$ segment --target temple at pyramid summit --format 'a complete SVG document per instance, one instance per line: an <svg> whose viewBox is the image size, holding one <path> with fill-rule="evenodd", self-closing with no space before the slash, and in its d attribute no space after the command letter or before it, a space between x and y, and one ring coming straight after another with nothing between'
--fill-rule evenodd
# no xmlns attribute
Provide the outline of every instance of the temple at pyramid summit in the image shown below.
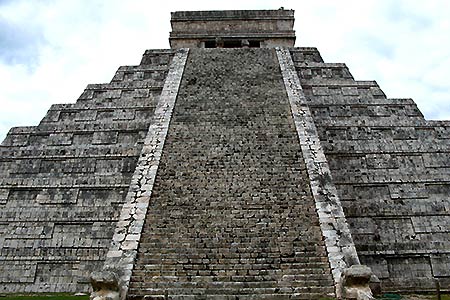
<svg viewBox="0 0 450 300"><path fill-rule="evenodd" d="M0 294L19 293L91 293L91 299L211 299L215 300L286 299L371 299L371 294L393 292L435 292L437 285L443 291L450 291L450 121L426 121L413 99L388 99L376 82L355 80L344 63L324 62L316 47L295 47L294 10L187 11L173 12L171 18L170 49L146 50L139 65L119 67L109 83L89 84L75 103L52 105L38 126L12 127L0 148Z"/></svg>

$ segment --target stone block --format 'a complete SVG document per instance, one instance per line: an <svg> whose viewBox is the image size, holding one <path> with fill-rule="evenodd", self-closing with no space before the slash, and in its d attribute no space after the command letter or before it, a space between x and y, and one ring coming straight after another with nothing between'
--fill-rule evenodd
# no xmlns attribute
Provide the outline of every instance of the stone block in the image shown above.
<svg viewBox="0 0 450 300"><path fill-rule="evenodd" d="M110 271L96 271L91 274L90 279L93 290L92 294L90 295L90 299L95 300L120 300L120 291L121 289L119 285L119 281L118 276L114 273Z"/></svg>
<svg viewBox="0 0 450 300"><path fill-rule="evenodd" d="M441 255L431 255L430 258L433 276L436 277L450 277L450 259L447 255L443 254Z"/></svg>
<svg viewBox="0 0 450 300"><path fill-rule="evenodd" d="M92 140L92 144L113 144L117 142L117 138L118 132L114 131L104 131L102 132L94 132Z"/></svg>
<svg viewBox="0 0 450 300"><path fill-rule="evenodd" d="M342 290L344 299L369 300L374 299L369 285L372 276L372 272L369 267L361 265L352 265L352 266L344 270L342 274Z"/></svg>
<svg viewBox="0 0 450 300"><path fill-rule="evenodd" d="M0 204L6 204L6 203L8 199L9 193L9 189L1 188L0 189Z"/></svg>

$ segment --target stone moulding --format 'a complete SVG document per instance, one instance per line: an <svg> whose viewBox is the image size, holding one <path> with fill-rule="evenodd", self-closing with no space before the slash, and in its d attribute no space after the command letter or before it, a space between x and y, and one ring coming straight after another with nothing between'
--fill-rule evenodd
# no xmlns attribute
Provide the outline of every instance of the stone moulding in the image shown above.
<svg viewBox="0 0 450 300"><path fill-rule="evenodd" d="M102 270L110 276L103 276L110 278L113 272L118 278L118 284L120 291L120 299L125 299L127 294L130 280L137 252L139 242L153 188L169 125L172 115L189 50L187 49L179 49L175 55L170 66L169 71L149 128L144 143L136 168L131 181L129 190L118 221L116 226L111 245L109 250ZM103 278L98 273L94 273L97 282L99 278Z"/></svg>
<svg viewBox="0 0 450 300"><path fill-rule="evenodd" d="M351 266L360 264L350 231L335 187L331 178L331 173L323 150L321 146L317 131L297 74L288 48L275 47L282 74L300 144L306 165L310 183L311 189L319 219L320 225L325 242L329 261L335 285L336 297L341 298L342 294L341 277L345 269Z"/></svg>
<svg viewBox="0 0 450 300"><path fill-rule="evenodd" d="M278 10L253 10L211 11L181 11L172 13L171 21L172 29L169 40L171 48L187 47L192 48L203 48L204 40L213 40L220 38L235 40L242 39L255 39L261 42L262 47L268 47L273 48L273 45L294 46L295 38L295 33L293 29L294 19L294 10L289 10L280 9Z"/></svg>

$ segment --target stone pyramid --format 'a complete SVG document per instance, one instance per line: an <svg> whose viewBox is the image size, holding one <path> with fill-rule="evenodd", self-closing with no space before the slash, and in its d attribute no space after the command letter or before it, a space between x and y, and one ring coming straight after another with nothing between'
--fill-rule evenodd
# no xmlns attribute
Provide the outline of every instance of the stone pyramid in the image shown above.
<svg viewBox="0 0 450 300"><path fill-rule="evenodd" d="M450 121L426 121L412 99L388 99L375 81L356 81L344 63L324 63L317 48L295 47L294 11L281 9L257 11L201 11L172 13L171 49L146 51L139 66L121 66L110 83L88 85L75 104L54 104L38 126L11 128L0 149L0 293L29 292L90 292L94 288L94 296L108 291L123 299L306 299L355 297L352 283L365 281L358 293L370 293L368 286L386 291L432 291L437 281L443 290L450 289Z"/></svg>

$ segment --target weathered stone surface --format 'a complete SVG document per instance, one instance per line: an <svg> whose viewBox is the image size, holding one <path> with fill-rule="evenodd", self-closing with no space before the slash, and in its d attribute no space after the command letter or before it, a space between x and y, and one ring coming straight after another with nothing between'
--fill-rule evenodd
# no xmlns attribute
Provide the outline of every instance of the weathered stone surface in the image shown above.
<svg viewBox="0 0 450 300"><path fill-rule="evenodd" d="M127 295L131 273L134 264L147 210L152 192L158 168L177 96L180 83L188 53L188 49L179 49L176 53L170 66L159 101L152 117L151 124L148 130L135 171L132 178L128 193L119 218L116 227L112 242L103 267L104 270L111 270L119 275L120 299L124 299Z"/></svg>
<svg viewBox="0 0 450 300"><path fill-rule="evenodd" d="M175 13L175 35L198 48L205 47L205 29L211 28L215 46L237 46L245 49L197 49L191 54L183 75L188 50L147 50L139 66L121 66L110 83L88 85L75 104L54 104L39 125L12 128L0 148L0 292L88 292L89 274L94 270L115 270L123 300L132 277L130 299L294 299L312 299L336 292L342 270L360 261L369 266L379 279L383 291L432 291L436 279L444 290L450 286L450 152L450 123L446 121L426 121L412 99L388 99L375 81L355 81L345 64L324 62L316 48L278 49L278 61L274 49L251 48L279 46L268 35L279 32L278 41L293 42L293 11L249 11ZM234 18L235 30L247 35L219 35L218 31L225 21L208 28L208 13L211 19ZM199 30L190 37L181 32L183 28ZM254 32L259 26L267 32L258 36ZM195 19L199 26L182 27Z"/></svg>
<svg viewBox="0 0 450 300"><path fill-rule="evenodd" d="M118 276L114 273L109 271L94 271L91 275L90 281L93 291L89 298L92 300L119 300L120 289L118 280Z"/></svg>
<svg viewBox="0 0 450 300"><path fill-rule="evenodd" d="M434 290L434 276L450 286L450 277L442 271L450 261L450 218L449 129L450 123L446 121L426 121L412 99L388 99L374 81L355 81L344 64L324 63L316 48L296 48L291 51L309 108L312 114L331 173L345 212L361 263L368 265L379 279L383 290ZM436 264L433 257L439 257L440 264Z"/></svg>
<svg viewBox="0 0 450 300"><path fill-rule="evenodd" d="M151 122L150 118L156 106L174 51L170 50L147 51L140 66L120 67L111 84L89 85L76 103L53 105L37 127L21 127L11 129L0 149L0 292L89 292L89 275L92 271L101 269L114 231L115 224L126 195L146 133ZM132 75L140 72L158 73L149 77Z"/></svg>
<svg viewBox="0 0 450 300"><path fill-rule="evenodd" d="M118 279L116 274L112 272L108 271L96 271L92 272L90 280L91 280L91 284L95 292L103 288L110 289L116 291L120 290L119 289L118 284Z"/></svg>
<svg viewBox="0 0 450 300"><path fill-rule="evenodd" d="M344 269L359 263L359 261L342 207L336 189L332 180L328 164L323 151L312 116L307 104L306 99L301 87L289 50L277 48L276 51L289 101L294 122L307 169L310 185L327 251L330 265L335 284L337 298L341 298L341 276Z"/></svg>
<svg viewBox="0 0 450 300"><path fill-rule="evenodd" d="M169 40L171 48L199 48L218 47L222 48L249 47L271 47L280 46L293 47L295 40L295 33L293 29L294 21L294 10L289 10L280 9L276 10L239 10L217 11L183 11L173 12L171 16L172 31Z"/></svg>
<svg viewBox="0 0 450 300"><path fill-rule="evenodd" d="M289 117L290 108L276 54L273 49L244 49L200 50L191 49L173 115L150 202L131 282L129 296L132 300L147 296L164 298L165 294L174 299L181 295L188 298L209 297L215 299L236 297L244 299L287 299L291 297L314 297L334 295L334 286L306 169L293 120Z"/></svg>
<svg viewBox="0 0 450 300"><path fill-rule="evenodd" d="M343 298L345 299L366 300L370 300L374 299L369 285L372 274L371 269L366 266L362 265L354 265L342 271L342 284Z"/></svg>

